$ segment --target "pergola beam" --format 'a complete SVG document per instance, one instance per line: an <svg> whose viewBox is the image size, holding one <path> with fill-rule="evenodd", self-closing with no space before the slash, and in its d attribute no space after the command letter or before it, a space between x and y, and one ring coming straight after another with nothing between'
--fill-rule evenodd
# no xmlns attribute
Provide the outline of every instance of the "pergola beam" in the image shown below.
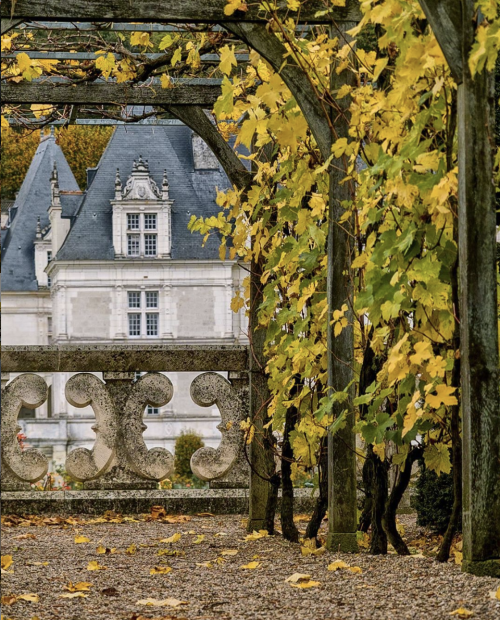
<svg viewBox="0 0 500 620"><path fill-rule="evenodd" d="M218 81L206 80L191 81L177 85L173 88L163 89L160 84L155 83L134 87L129 85L110 82L98 82L82 84L67 85L48 80L38 82L2 83L1 90L1 104L24 104L83 105L87 104L96 105L112 104L156 106L163 105L194 105L211 109L221 94L221 88Z"/></svg>
<svg viewBox="0 0 500 620"><path fill-rule="evenodd" d="M228 17L224 10L227 4L226 0L163 0L151 0L86 0L4 0L1 5L1 18L28 21L44 21L48 20L67 21L118 22L152 21L214 23L239 22L264 22L270 14L260 8L260 2L248 3L246 11L237 11ZM360 18L359 5L355 0L347 0L346 7L332 7L332 13L325 12L325 3L321 0L310 0L302 6L298 12L288 11L286 0L277 0L281 17L288 15L298 18L301 23L328 23L332 21L356 21Z"/></svg>

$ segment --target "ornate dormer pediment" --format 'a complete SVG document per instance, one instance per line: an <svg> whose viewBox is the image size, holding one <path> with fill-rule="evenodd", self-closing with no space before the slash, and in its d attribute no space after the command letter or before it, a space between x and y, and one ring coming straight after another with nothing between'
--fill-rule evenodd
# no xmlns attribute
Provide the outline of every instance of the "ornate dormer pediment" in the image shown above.
<svg viewBox="0 0 500 620"><path fill-rule="evenodd" d="M149 201L168 200L168 182L166 178L166 170L165 172L161 191L150 174L149 166L147 160L143 160L141 155L138 161L134 160L132 172L126 183L123 190L118 169L117 170L115 185L115 200L121 200L128 201L132 200ZM165 186L167 191L165 193Z"/></svg>

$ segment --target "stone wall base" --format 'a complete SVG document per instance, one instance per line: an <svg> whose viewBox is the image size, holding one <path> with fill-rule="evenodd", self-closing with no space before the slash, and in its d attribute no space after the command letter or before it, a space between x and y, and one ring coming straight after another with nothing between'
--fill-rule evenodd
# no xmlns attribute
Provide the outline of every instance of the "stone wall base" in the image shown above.
<svg viewBox="0 0 500 620"><path fill-rule="evenodd" d="M216 514L248 514L249 489L203 489L199 490L183 489L173 489L171 490L112 490L100 491L96 490L78 491L36 491L2 492L1 501L2 514L55 514L59 515L78 514L101 515L107 510L112 510L118 513L134 515L150 513L152 506L162 506L170 514L194 514L204 512ZM295 514L312 512L315 501L310 489L296 489ZM278 501L278 511L281 505Z"/></svg>

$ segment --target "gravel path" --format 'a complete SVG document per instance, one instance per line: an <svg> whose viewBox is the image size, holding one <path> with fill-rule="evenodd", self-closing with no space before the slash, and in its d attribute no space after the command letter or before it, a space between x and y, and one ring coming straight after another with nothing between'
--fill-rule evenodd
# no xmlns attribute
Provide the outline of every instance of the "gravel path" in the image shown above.
<svg viewBox="0 0 500 620"><path fill-rule="evenodd" d="M2 596L38 593L38 603L19 600L3 607L3 620L175 620L417 620L430 620L460 617L448 614L461 607L471 610L479 620L500 620L500 601L492 599L490 593L500 587L498 580L464 575L453 561L443 566L428 557L369 556L366 552L356 556L329 553L302 556L299 547L278 537L267 537L245 542L244 520L234 516L197 517L180 523L155 521L89 523L88 517L82 517L86 522L59 525L2 527L2 555L12 555L13 563L2 576ZM59 598L69 581L92 583L85 598ZM284 580L295 573L306 574L321 584L307 589L294 588ZM149 598L161 601L170 598L186 601L188 605L154 607L137 605L137 601ZM416 528L412 517L403 517L407 540L418 538L425 548L425 534ZM353 574L347 570L327 571L327 565L338 559L361 568L363 573ZM149 574L152 567L172 567L168 574ZM88 563L96 561L106 570L87 571ZM158 542L181 532L181 539L173 543ZM113 553L97 554L98 545L118 550ZM88 537L89 543L74 544L77 536ZM250 562L260 562L256 569L241 569ZM221 555L224 550L237 550L236 555ZM135 554L125 553L132 544L136 546ZM158 555L161 550L178 553ZM197 565L216 561L210 567ZM28 534L35 538L16 538Z"/></svg>

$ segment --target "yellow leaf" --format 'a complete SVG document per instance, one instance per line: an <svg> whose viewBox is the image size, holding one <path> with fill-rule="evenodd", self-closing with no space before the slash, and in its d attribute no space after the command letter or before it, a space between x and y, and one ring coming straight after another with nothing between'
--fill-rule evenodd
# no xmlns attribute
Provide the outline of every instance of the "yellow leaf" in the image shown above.
<svg viewBox="0 0 500 620"><path fill-rule="evenodd" d="M151 575L156 574L166 574L170 573L173 569L171 567L167 566L158 566L151 569L150 568L150 573Z"/></svg>
<svg viewBox="0 0 500 620"><path fill-rule="evenodd" d="M196 563L196 566L204 567L209 568L213 568L213 564L209 561L205 562L199 563Z"/></svg>
<svg viewBox="0 0 500 620"><path fill-rule="evenodd" d="M448 614L450 615L456 615L460 618L468 618L473 616L474 612L462 607L461 607Z"/></svg>
<svg viewBox="0 0 500 620"><path fill-rule="evenodd" d="M205 538L205 535L201 534L199 534L194 541L193 539L193 544L199 544L203 542Z"/></svg>
<svg viewBox="0 0 500 620"><path fill-rule="evenodd" d="M349 565L347 564L341 560L337 560L332 563L328 565L327 569L330 571L336 571L343 568L349 568Z"/></svg>
<svg viewBox="0 0 500 620"><path fill-rule="evenodd" d="M259 532L255 531L251 534L247 535L245 538L246 541L251 541L260 539L269 535L267 530L260 530Z"/></svg>
<svg viewBox="0 0 500 620"><path fill-rule="evenodd" d="M463 553L459 551L454 551L455 560L455 564L460 565L462 564L463 558Z"/></svg>
<svg viewBox="0 0 500 620"><path fill-rule="evenodd" d="M177 607L181 605L188 605L188 602L179 600L174 598L169 598L160 600L150 598L146 599L137 601L137 605L153 606L157 607L166 606Z"/></svg>
<svg viewBox="0 0 500 620"><path fill-rule="evenodd" d="M434 471L439 475L442 473L450 473L451 470L451 466L449 450L447 446L443 444L434 444L426 447L424 451L424 460L427 468Z"/></svg>
<svg viewBox="0 0 500 620"><path fill-rule="evenodd" d="M433 408L437 409L443 404L446 406L450 406L458 404L457 398L451 394L457 389L455 387L444 385L446 384L441 384L436 387L436 395L428 394L426 397L426 404Z"/></svg>
<svg viewBox="0 0 500 620"><path fill-rule="evenodd" d="M490 594L490 598L500 601L500 587L495 591L490 591L489 596Z"/></svg>
<svg viewBox="0 0 500 620"><path fill-rule="evenodd" d="M135 544L131 544L125 551L126 554L129 555L135 555L137 550L137 548Z"/></svg>
<svg viewBox="0 0 500 620"><path fill-rule="evenodd" d="M90 571L100 570L104 570L107 568L106 567L99 565L97 561L91 561L88 563L87 570Z"/></svg>
<svg viewBox="0 0 500 620"><path fill-rule="evenodd" d="M4 605L8 606L12 605L17 602L17 597L14 595L6 595L1 597L1 602L2 606Z"/></svg>
<svg viewBox="0 0 500 620"><path fill-rule="evenodd" d="M362 573L362 569L360 567L356 566L352 567L348 567L348 569L351 573L356 574L360 574Z"/></svg>
<svg viewBox="0 0 500 620"><path fill-rule="evenodd" d="M243 298L240 295L239 291L237 291L235 296L231 301L231 308L233 312L237 313L240 309L244 307L245 303Z"/></svg>
<svg viewBox="0 0 500 620"><path fill-rule="evenodd" d="M219 67L222 72L228 76L231 72L232 66L237 66L237 63L234 52L234 45L230 48L227 44L220 49L220 63Z"/></svg>
<svg viewBox="0 0 500 620"><path fill-rule="evenodd" d="M2 114L1 119L1 127L4 128L9 128L10 126L10 125L7 119Z"/></svg>
<svg viewBox="0 0 500 620"><path fill-rule="evenodd" d="M29 107L33 113L33 114L37 119L41 117L41 116L45 116L49 115L52 110L54 109L53 106L48 105L44 104L33 104Z"/></svg>
<svg viewBox="0 0 500 620"><path fill-rule="evenodd" d="M238 550L223 550L221 553L221 555L226 556L234 556L238 554Z"/></svg>
<svg viewBox="0 0 500 620"><path fill-rule="evenodd" d="M7 570L13 563L13 560L12 555L4 555L6 556L1 556L1 568L2 572Z"/></svg>
<svg viewBox="0 0 500 620"><path fill-rule="evenodd" d="M19 600L23 600L29 602L37 603L39 602L39 598L38 594L30 593L29 594L25 594L17 595L17 599Z"/></svg>
<svg viewBox="0 0 500 620"><path fill-rule="evenodd" d="M249 563L246 565L240 566L241 569L253 569L257 568L260 564L260 562L254 561Z"/></svg>
<svg viewBox="0 0 500 620"><path fill-rule="evenodd" d="M106 552L106 547L102 546L104 545L99 545L96 550L97 553L100 554L105 554Z"/></svg>
<svg viewBox="0 0 500 620"><path fill-rule="evenodd" d="M414 344L415 354L410 356L410 362L417 365L420 364L425 360L430 359L433 355L431 344L428 340L424 342L418 342Z"/></svg>
<svg viewBox="0 0 500 620"><path fill-rule="evenodd" d="M85 536L76 536L74 540L74 541L76 544L89 543L91 542L89 538Z"/></svg>
<svg viewBox="0 0 500 620"><path fill-rule="evenodd" d="M231 16L237 10L243 11L247 11L247 6L245 2L241 0L229 0L227 5L226 6L225 5L224 12L227 16Z"/></svg>
<svg viewBox="0 0 500 620"><path fill-rule="evenodd" d="M321 582L309 580L310 581L302 581L298 583L290 583L291 586L295 588L306 589L319 586L321 585Z"/></svg>
<svg viewBox="0 0 500 620"><path fill-rule="evenodd" d="M22 52L16 56L16 59L20 72L23 73L31 67L31 60L27 53Z"/></svg>
<svg viewBox="0 0 500 620"><path fill-rule="evenodd" d="M310 575L298 573L294 573L289 577L285 579L285 582L293 583L297 583L303 581L309 581L311 577Z"/></svg>
<svg viewBox="0 0 500 620"><path fill-rule="evenodd" d="M65 586L63 586L63 589L67 590L72 593L76 592L85 591L89 591L92 586L92 584L88 582L78 582L74 584L70 581L69 584Z"/></svg>
<svg viewBox="0 0 500 620"><path fill-rule="evenodd" d="M164 89L173 88L173 84L169 75L165 73L163 73L160 79L162 88Z"/></svg>
<svg viewBox="0 0 500 620"><path fill-rule="evenodd" d="M70 592L59 595L60 598L66 598L70 599L75 598L83 598L88 596L89 595L82 593L84 592L75 592L69 593Z"/></svg>
<svg viewBox="0 0 500 620"><path fill-rule="evenodd" d="M178 542L181 538L181 533L175 533L175 534L168 538L160 540L160 543L174 543Z"/></svg>

